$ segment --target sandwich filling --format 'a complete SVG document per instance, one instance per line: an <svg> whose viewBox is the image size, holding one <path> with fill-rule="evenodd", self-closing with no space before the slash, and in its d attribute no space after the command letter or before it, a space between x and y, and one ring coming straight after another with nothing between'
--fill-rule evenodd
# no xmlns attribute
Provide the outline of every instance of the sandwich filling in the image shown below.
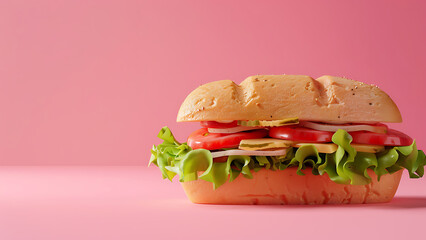
<svg viewBox="0 0 426 240"><path fill-rule="evenodd" d="M275 171L279 171L291 167L297 168L297 174L304 175L303 171L310 171L315 175L322 175L326 173L332 181L341 184L364 185L371 183L371 177L367 174L367 169L373 170L377 176L378 180L385 174L392 174L406 168L411 178L423 177L426 160L424 152L417 149L415 141L404 133L388 128L385 124L377 123L356 123L336 124L305 121L300 121L296 118L280 120L268 121L260 120L215 122L217 121L201 121L201 128L189 135L187 143L179 143L167 127L162 128L158 136L164 143L152 147L150 163L159 167L164 178L171 180L178 174L180 182L192 181L199 179L212 182L215 189L228 181L232 181L241 175L247 178L252 178L252 171L258 171L263 168Z"/></svg>

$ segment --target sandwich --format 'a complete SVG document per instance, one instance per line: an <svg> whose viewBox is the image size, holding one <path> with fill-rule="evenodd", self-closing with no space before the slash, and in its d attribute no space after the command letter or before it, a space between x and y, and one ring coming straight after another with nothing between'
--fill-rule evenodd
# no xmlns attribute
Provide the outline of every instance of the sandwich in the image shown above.
<svg viewBox="0 0 426 240"><path fill-rule="evenodd" d="M199 122L201 128L190 134L186 143L179 143L167 127L162 128L158 136L163 142L152 147L150 163L158 166L164 179L178 177L188 198L194 203L211 204L342 204L381 203L391 201L397 190L403 170L407 170L411 179L423 177L426 160L424 152L417 149L415 141L406 134L388 127L385 123L403 122L399 109L389 96L376 86L340 77L324 76L316 79L301 75L259 75L249 77L239 85L229 80L216 81L202 85L191 92L180 107L177 117L177 122Z"/></svg>

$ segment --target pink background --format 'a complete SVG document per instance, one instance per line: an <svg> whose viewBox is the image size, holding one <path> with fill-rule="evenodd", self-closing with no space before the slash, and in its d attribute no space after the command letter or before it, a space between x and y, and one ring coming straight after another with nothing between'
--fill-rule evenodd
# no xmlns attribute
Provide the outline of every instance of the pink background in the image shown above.
<svg viewBox="0 0 426 240"><path fill-rule="evenodd" d="M378 85L394 99L403 114L404 123L395 127L416 138L421 148L426 148L424 99L426 67L426 1L166 1L97 1L16 0L0 1L0 165L15 165L87 164L94 165L147 165L151 144L160 142L155 137L161 126L168 125L182 141L198 124L176 124L175 119L179 106L189 92L200 84L221 79L231 79L237 82L252 74L305 74L317 77L326 74L343 76Z"/></svg>
<svg viewBox="0 0 426 240"><path fill-rule="evenodd" d="M162 179L158 167L146 168L152 144L160 142L155 137L162 126L168 125L181 141L199 126L194 123L174 123L178 108L188 93L201 84L220 79L231 79L237 82L252 74L305 74L318 77L324 74L343 76L378 85L395 99L403 115L405 123L392 125L416 138L420 148L426 149L424 98L426 67L426 1L197 1L49 0L1 0L0 5L0 166L0 217L0 240L169 239L307 239L422 239L426 213L426 179L412 180L405 173L395 199L389 204L333 206L216 206L190 204L176 181L172 183ZM97 166L22 166L27 165L78 165L83 164ZM105 166L101 165L140 165L136 166Z"/></svg>

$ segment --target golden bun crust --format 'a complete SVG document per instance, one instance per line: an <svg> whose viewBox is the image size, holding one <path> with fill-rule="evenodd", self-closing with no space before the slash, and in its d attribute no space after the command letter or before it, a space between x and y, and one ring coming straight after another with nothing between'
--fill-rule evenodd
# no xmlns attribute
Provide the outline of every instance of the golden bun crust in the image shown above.
<svg viewBox="0 0 426 240"><path fill-rule="evenodd" d="M183 182L182 185L188 198L194 203L209 204L260 204L264 205L269 204L351 204L374 203L383 203L391 201L397 190L402 174L402 170L390 175L391 174L383 175L379 183L373 171L369 169L369 174L373 179L370 184L362 186L338 184L330 180L326 174L321 176L316 176L306 169L305 176L296 175L296 168L290 168L282 171L275 171L263 169L257 172L253 172L253 179L248 179L240 176L232 182L226 183L214 191L211 183L203 180L199 180L188 182Z"/></svg>
<svg viewBox="0 0 426 240"><path fill-rule="evenodd" d="M277 120L294 117L304 120L331 122L401 122L402 118L396 105L388 95L377 87L360 82L338 77L328 76L323 76L315 80L309 76L297 75L260 75L248 77L239 86L230 80L224 80L207 83L199 87L190 93L181 106L177 118L177 122L192 121L255 120Z"/></svg>

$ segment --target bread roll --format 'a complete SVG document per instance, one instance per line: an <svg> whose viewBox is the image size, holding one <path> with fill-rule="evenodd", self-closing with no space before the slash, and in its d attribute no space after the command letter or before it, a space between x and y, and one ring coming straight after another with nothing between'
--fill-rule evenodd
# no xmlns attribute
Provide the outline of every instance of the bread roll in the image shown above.
<svg viewBox="0 0 426 240"><path fill-rule="evenodd" d="M277 120L294 117L304 120L341 123L346 122L401 122L402 118L397 107L390 97L376 86L343 78L330 76L323 76L315 80L309 76L297 75L259 75L248 77L239 85L229 80L216 81L202 85L190 93L181 106L177 118L177 122L192 121L253 120Z"/></svg>
<svg viewBox="0 0 426 240"><path fill-rule="evenodd" d="M244 177L240 176L232 182L228 182L214 191L211 183L200 179L195 181L187 182L183 182L182 185L188 198L194 203L213 204L347 204L376 203L383 203L391 201L397 190L402 174L402 170L392 174L387 174L382 176L378 183L376 176L372 170L368 172L372 179L370 184L361 186L338 184L334 182L325 174L321 176L314 176L308 169L304 171L305 176L296 175L296 168L290 168L280 171L275 171L263 169L257 172L252 172L254 179L248 179Z"/></svg>

